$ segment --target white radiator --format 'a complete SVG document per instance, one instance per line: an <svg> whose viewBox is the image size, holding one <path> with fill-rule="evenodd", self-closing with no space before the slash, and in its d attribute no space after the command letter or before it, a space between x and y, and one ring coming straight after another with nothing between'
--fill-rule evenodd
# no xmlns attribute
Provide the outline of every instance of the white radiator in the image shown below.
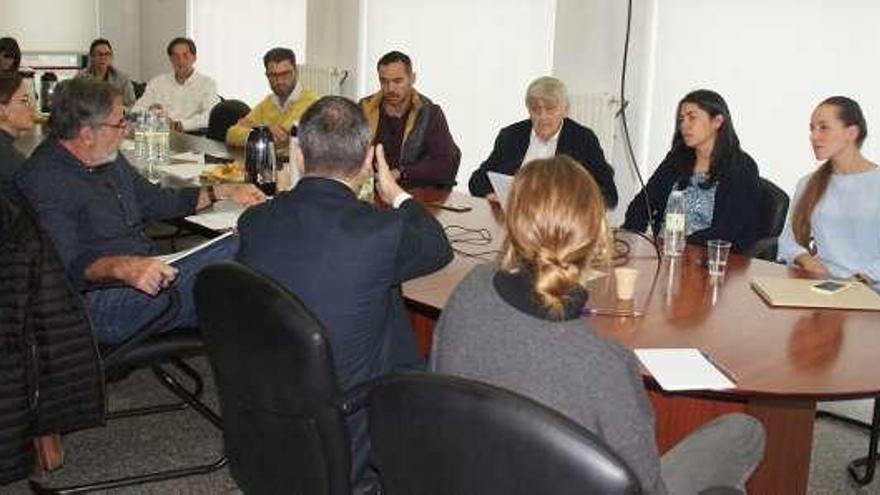
<svg viewBox="0 0 880 495"><path fill-rule="evenodd" d="M342 86L349 75L349 71L338 68L331 68L306 65L300 65L298 68L298 80L304 86L315 91L320 95L342 95Z"/></svg>
<svg viewBox="0 0 880 495"><path fill-rule="evenodd" d="M588 94L570 95L569 117L592 130L597 136L607 160L610 160L610 156L613 151L615 132L615 114L618 110L619 102L617 98L607 93L592 93Z"/></svg>

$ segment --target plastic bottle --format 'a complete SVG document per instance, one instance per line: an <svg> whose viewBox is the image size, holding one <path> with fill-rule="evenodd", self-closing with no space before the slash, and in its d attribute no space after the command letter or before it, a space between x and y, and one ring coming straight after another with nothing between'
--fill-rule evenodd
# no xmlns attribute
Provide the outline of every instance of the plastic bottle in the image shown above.
<svg viewBox="0 0 880 495"><path fill-rule="evenodd" d="M664 253L668 256L679 256L683 253L685 245L685 225L684 198L682 190L673 190L670 195L668 201L665 214L664 229Z"/></svg>

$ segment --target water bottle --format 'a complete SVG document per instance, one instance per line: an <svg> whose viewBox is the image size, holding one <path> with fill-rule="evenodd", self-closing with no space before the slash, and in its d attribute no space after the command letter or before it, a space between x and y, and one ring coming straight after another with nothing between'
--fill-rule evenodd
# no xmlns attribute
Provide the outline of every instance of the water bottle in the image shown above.
<svg viewBox="0 0 880 495"><path fill-rule="evenodd" d="M134 156L137 161L145 160L147 156L147 147L145 131L146 129L146 114L138 112L132 116L134 133L134 141L135 145L134 150Z"/></svg>
<svg viewBox="0 0 880 495"><path fill-rule="evenodd" d="M144 129L144 139L146 147L145 159L147 166L146 179L152 183L159 183L161 179L158 167L160 154L159 117L156 113L150 112L146 117Z"/></svg>
<svg viewBox="0 0 880 495"><path fill-rule="evenodd" d="M156 144L157 148L156 153L156 157L159 164L168 164L170 159L170 128L169 121L164 112L160 112L157 114L156 137Z"/></svg>
<svg viewBox="0 0 880 495"><path fill-rule="evenodd" d="M680 190L673 190L668 199L665 215L664 228L664 253L668 256L675 257L682 255L685 245L685 224L684 201L683 192Z"/></svg>

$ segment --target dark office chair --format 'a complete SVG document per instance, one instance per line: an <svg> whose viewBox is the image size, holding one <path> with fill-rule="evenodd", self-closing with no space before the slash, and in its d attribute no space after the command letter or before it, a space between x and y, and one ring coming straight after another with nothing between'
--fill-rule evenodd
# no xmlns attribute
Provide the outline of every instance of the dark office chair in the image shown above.
<svg viewBox="0 0 880 495"><path fill-rule="evenodd" d="M198 372L183 360L203 353L203 342L197 329L177 329L167 332L158 333L159 329L165 328L176 315L179 309L179 295L175 289L168 289L168 305L164 311L145 324L140 330L123 342L117 345L99 347L104 369L105 380L111 381L123 378L132 370L147 367L151 368L159 382L182 401L117 411L107 412L107 420L175 411L190 407L219 429L223 428L221 418L201 401L203 382ZM73 494L112 489L161 481L199 474L206 474L222 468L228 463L224 456L210 463L185 467L64 487L48 487L34 479L30 481L32 492L40 494ZM191 386L186 387L179 377L185 375ZM177 372L171 371L172 366Z"/></svg>
<svg viewBox="0 0 880 495"><path fill-rule="evenodd" d="M530 399L500 388L461 378L424 373L390 375L379 381L368 394L369 425L373 456L382 481L384 493L391 495L479 494L502 493L510 495L552 494L559 495L592 493L613 494L635 494L641 491L635 475L599 438L566 417Z"/></svg>
<svg viewBox="0 0 880 495"><path fill-rule="evenodd" d="M213 140L225 142L227 130L239 120L250 112L250 107L245 103L239 100L231 99L219 101L212 109L209 116L209 122L206 137Z"/></svg>
<svg viewBox="0 0 880 495"><path fill-rule="evenodd" d="M283 493L335 495L352 495L352 488L349 481L351 460L345 417L360 407L357 393L343 397L338 388L329 345L322 326L297 297L273 281L236 262L220 262L208 266L199 273L195 289L197 309L217 385L222 413L225 421L224 436L225 451L230 460L231 474L245 493L258 495Z"/></svg>
<svg viewBox="0 0 880 495"><path fill-rule="evenodd" d="M147 84L146 82L135 81L131 81L131 82L136 99L140 99L145 92Z"/></svg>
<svg viewBox="0 0 880 495"><path fill-rule="evenodd" d="M763 178L759 178L759 204L758 209L759 213L757 233L757 240L749 251L750 256L770 261L776 261L778 246L778 238L784 227L789 205L789 197L784 191L771 182Z"/></svg>

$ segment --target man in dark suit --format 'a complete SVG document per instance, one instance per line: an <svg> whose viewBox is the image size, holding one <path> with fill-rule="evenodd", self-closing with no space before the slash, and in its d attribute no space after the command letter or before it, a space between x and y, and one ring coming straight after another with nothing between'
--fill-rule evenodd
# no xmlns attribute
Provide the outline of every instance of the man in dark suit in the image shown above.
<svg viewBox="0 0 880 495"><path fill-rule="evenodd" d="M239 260L278 281L297 295L325 326L332 351L338 381L342 390L397 369L423 366L403 302L400 285L403 281L428 274L446 265L452 258L452 251L441 225L395 181L385 160L381 145L374 151L377 161L376 186L379 196L394 208L381 210L358 200L354 192L371 172L374 155L366 119L357 104L341 97L324 97L309 108L301 120L298 135L300 148L294 150L295 163L302 164L303 177L292 190L278 195L274 200L244 213L238 223L241 240ZM365 421L349 422L354 445L353 476L357 480L366 464L366 442Z"/></svg>
<svg viewBox="0 0 880 495"><path fill-rule="evenodd" d="M567 117L569 104L566 87L560 80L552 77L541 77L532 82L527 89L526 104L530 118L506 127L500 131L490 155L472 175L469 182L469 191L476 196L483 196L495 201L494 193L486 173L492 171L513 176L521 165L534 159L547 158L560 154L566 154L581 164L596 180L603 194L606 207L610 209L617 205L618 199L613 170L606 161L597 137L590 129L580 125Z"/></svg>

